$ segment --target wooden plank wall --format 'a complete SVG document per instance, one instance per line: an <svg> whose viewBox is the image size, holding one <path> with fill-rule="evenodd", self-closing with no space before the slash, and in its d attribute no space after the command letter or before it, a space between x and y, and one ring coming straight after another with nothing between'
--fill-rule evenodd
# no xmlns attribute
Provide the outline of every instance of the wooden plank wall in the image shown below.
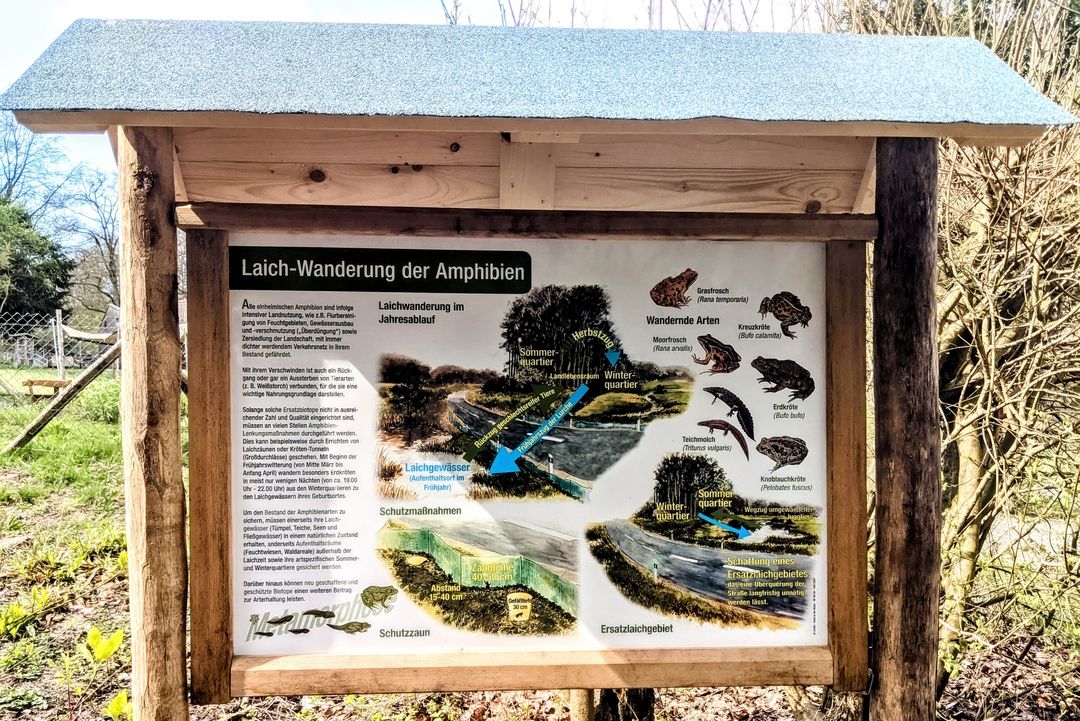
<svg viewBox="0 0 1080 721"><path fill-rule="evenodd" d="M872 183L867 182L874 142L872 138L800 136L583 134L573 135L521 133L220 128L175 128L178 200L238 203L525 209L793 213L830 213L873 212Z"/></svg>

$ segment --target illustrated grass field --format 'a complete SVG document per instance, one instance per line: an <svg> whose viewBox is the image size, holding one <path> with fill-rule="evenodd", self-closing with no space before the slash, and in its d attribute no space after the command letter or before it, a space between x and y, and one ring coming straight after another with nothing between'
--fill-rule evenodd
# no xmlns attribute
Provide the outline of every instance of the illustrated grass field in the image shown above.
<svg viewBox="0 0 1080 721"><path fill-rule="evenodd" d="M554 604L520 585L486 588L474 588L460 587L460 591L453 594L458 600L448 600L432 596L431 589L435 586L457 585L438 565L430 555L385 549L379 551L380 556L391 570L401 588L415 601L447 625L467 630L504 635L558 635L572 631L576 625L576 619ZM507 605L507 596L513 593L529 593L532 597L532 609L529 621L510 621ZM427 560L418 566L406 562L409 557L422 557Z"/></svg>

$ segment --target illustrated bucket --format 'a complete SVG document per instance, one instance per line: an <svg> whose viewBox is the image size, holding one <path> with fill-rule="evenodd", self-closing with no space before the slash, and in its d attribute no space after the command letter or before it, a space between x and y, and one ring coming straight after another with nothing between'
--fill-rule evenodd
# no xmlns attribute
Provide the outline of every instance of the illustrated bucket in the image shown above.
<svg viewBox="0 0 1080 721"><path fill-rule="evenodd" d="M532 595L525 592L515 592L507 595L509 621L519 623L528 621L531 617L532 599Z"/></svg>

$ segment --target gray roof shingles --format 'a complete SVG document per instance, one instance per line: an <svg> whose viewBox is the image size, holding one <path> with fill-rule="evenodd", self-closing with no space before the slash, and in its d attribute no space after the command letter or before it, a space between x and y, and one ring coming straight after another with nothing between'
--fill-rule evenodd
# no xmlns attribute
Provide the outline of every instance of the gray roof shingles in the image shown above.
<svg viewBox="0 0 1080 721"><path fill-rule="evenodd" d="M1052 125L1073 123L1072 116L1031 87L985 47L969 39L909 37L502 28L475 26L363 25L306 23L77 20L0 99L0 107L15 110L224 111L342 115L677 120L714 117L762 121L882 121L939 124Z"/></svg>

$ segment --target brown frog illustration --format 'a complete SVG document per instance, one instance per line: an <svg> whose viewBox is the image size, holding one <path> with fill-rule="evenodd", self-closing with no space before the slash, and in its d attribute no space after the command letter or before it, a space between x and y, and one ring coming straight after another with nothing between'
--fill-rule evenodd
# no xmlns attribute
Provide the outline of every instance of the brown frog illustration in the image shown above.
<svg viewBox="0 0 1080 721"><path fill-rule="evenodd" d="M695 354L691 356L694 362L701 365L712 363L712 367L701 373L707 372L711 374L732 372L739 367L741 357L732 346L724 343L709 335L700 335L697 340L704 350L706 355L702 358L698 358Z"/></svg>
<svg viewBox="0 0 1080 721"><path fill-rule="evenodd" d="M808 306L803 305L798 297L789 291L783 291L763 299L759 308L759 312L763 318L770 313L780 322L783 335L790 338L796 338L795 334L788 329L797 324L806 327L813 316Z"/></svg>
<svg viewBox="0 0 1080 721"><path fill-rule="evenodd" d="M392 586L369 586L361 591L361 601L367 608L372 608L377 604L384 609L389 609L387 602L395 597L397 593L397 589Z"/></svg>
<svg viewBox="0 0 1080 721"><path fill-rule="evenodd" d="M773 387L764 390L768 393L774 393L787 388L792 391L790 398L804 400L815 391L815 384L809 372L793 360L784 360L759 357L751 361L751 366L762 374L760 382L773 384Z"/></svg>
<svg viewBox="0 0 1080 721"><path fill-rule="evenodd" d="M775 471L784 466L800 464L807 457L808 451L806 443L801 439L788 436L779 436L777 437L763 437L755 447L758 452L772 460L775 464L771 471Z"/></svg>
<svg viewBox="0 0 1080 721"><path fill-rule="evenodd" d="M698 273L690 268L688 268L677 276L665 278L657 283L650 291L650 297L656 305L665 307L680 308L688 306L691 301L686 295L686 291L697 279Z"/></svg>

